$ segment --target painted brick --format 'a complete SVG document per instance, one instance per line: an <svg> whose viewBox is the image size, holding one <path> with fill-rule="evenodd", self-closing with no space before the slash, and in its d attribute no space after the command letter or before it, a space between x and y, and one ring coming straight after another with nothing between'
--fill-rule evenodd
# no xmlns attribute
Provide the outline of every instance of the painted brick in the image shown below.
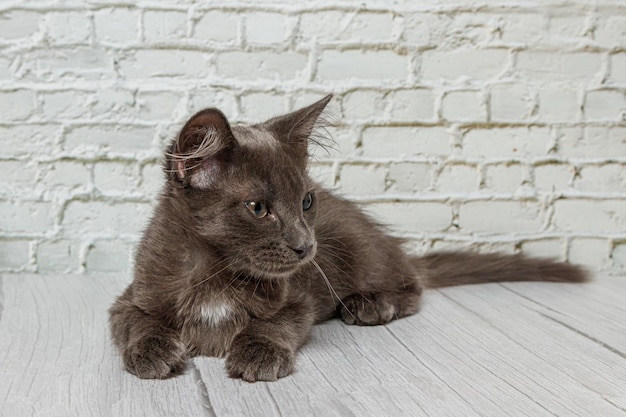
<svg viewBox="0 0 626 417"><path fill-rule="evenodd" d="M421 252L443 247L512 252L552 254L599 268L626 273L623 215L625 182L622 156L626 154L624 89L626 85L625 20L612 0L599 0L589 7L555 7L556 0L473 8L432 0L408 7L400 2L376 2L354 9L338 0L285 8L284 1L209 5L189 0L131 4L106 0L91 4L6 6L0 12L0 136L2 140L0 222L0 242L17 242L9 271L64 272L127 271L132 242L136 242L162 185L161 153L191 113L212 106L222 109L232 123L259 120L306 105L329 92L336 94L327 111L339 124L328 131L340 149L328 151L312 146L311 174L326 185L363 198L363 206L394 226L397 233L417 237L407 246Z"/></svg>
<svg viewBox="0 0 626 417"><path fill-rule="evenodd" d="M478 171L476 166L456 164L447 164L441 171L435 183L435 189L440 192L444 193L453 192L458 193L471 192L477 190L479 182Z"/></svg>
<svg viewBox="0 0 626 417"><path fill-rule="evenodd" d="M70 161L57 161L53 163L42 165L41 169L42 173L39 185L48 190L60 187L72 189L79 188L86 189L90 181L90 169L85 163Z"/></svg>
<svg viewBox="0 0 626 417"><path fill-rule="evenodd" d="M26 79L42 81L50 81L76 78L87 80L97 80L105 78L113 79L115 75L112 58L107 51L94 47L84 46L66 47L54 49L34 49L22 55L20 70Z"/></svg>
<svg viewBox="0 0 626 417"><path fill-rule="evenodd" d="M96 189L103 194L128 192L136 189L138 167L134 164L130 163L114 162L100 162L94 166L94 184Z"/></svg>
<svg viewBox="0 0 626 417"><path fill-rule="evenodd" d="M543 13L516 13L514 14L506 14L497 16L500 23L499 28L501 35L501 40L505 42L528 44L535 43L541 40L545 35L548 24L548 19Z"/></svg>
<svg viewBox="0 0 626 417"><path fill-rule="evenodd" d="M87 235L96 235L100 237L109 237L125 235L136 235L144 229L146 220L150 213L149 205L144 203L135 203L121 202L113 204L101 201L71 201L65 209L61 225L66 235L70 237L81 238Z"/></svg>
<svg viewBox="0 0 626 417"><path fill-rule="evenodd" d="M232 117L235 113L237 104L234 94L232 91L210 89L211 88L199 88L190 92L191 97L189 101L190 111L189 113L192 114L208 107L214 107L220 109L228 117Z"/></svg>
<svg viewBox="0 0 626 417"><path fill-rule="evenodd" d="M75 241L62 239L60 240L53 240L41 242L37 248L37 263L39 272L77 272L79 268L79 255L80 249L79 244Z"/></svg>
<svg viewBox="0 0 626 417"><path fill-rule="evenodd" d="M606 198L602 200L564 199L554 202L555 216L554 222L558 231L590 233L605 232L611 233L620 230L626 230L626 201L624 200Z"/></svg>
<svg viewBox="0 0 626 417"><path fill-rule="evenodd" d="M0 125L0 138L2 138L3 146L2 155L6 158L32 158L44 154L49 154L54 148L56 136L60 135L61 127L48 124L46 125L27 125L5 126Z"/></svg>
<svg viewBox="0 0 626 417"><path fill-rule="evenodd" d="M151 128L132 126L127 126L89 125L91 126L77 127L72 129L66 134L63 146L64 151L74 154L78 154L94 152L98 154L105 154L109 152L120 153L131 153L141 151L149 150L153 141L154 133Z"/></svg>
<svg viewBox="0 0 626 417"><path fill-rule="evenodd" d="M612 48L615 47L619 47L624 48L626 45L626 17L618 14L619 15L612 15L600 20L594 32L594 37L595 41L604 46Z"/></svg>
<svg viewBox="0 0 626 417"><path fill-rule="evenodd" d="M552 163L548 164L544 164L534 167L534 185L537 190L549 192L555 192L565 190L571 186L574 178L575 172L574 168L568 164L560 163Z"/></svg>
<svg viewBox="0 0 626 417"><path fill-rule="evenodd" d="M107 9L99 10L94 13L94 27L96 39L99 41L119 43L120 42L136 42L139 32L138 28L139 16L136 11L127 9L116 8L114 9Z"/></svg>
<svg viewBox="0 0 626 417"><path fill-rule="evenodd" d="M620 270L626 270L626 242L620 242L614 247L611 253L611 257L614 265L616 267Z"/></svg>
<svg viewBox="0 0 626 417"><path fill-rule="evenodd" d="M13 76L13 72L11 68L11 60L4 57L0 57L0 80L7 80L12 78Z"/></svg>
<svg viewBox="0 0 626 417"><path fill-rule="evenodd" d="M30 241L18 239L19 240L0 240L0 271L14 270L22 268L28 265L30 261Z"/></svg>
<svg viewBox="0 0 626 417"><path fill-rule="evenodd" d="M587 16L551 16L548 23L548 35L556 42L560 41L564 42L576 42L584 39L583 35L585 31L585 21L587 20Z"/></svg>
<svg viewBox="0 0 626 417"><path fill-rule="evenodd" d="M157 91L139 92L136 98L136 106L138 107L137 116L139 119L150 120L171 120L175 119L175 112L181 105L183 97L181 93Z"/></svg>
<svg viewBox="0 0 626 417"><path fill-rule="evenodd" d="M492 233L503 233L536 232L542 229L543 214L539 203L530 201L475 201L473 202L467 202L462 204L459 211L459 220L461 229L465 232Z"/></svg>
<svg viewBox="0 0 626 417"><path fill-rule="evenodd" d="M14 10L0 14L0 39L9 40L13 40L30 37L40 30L40 26L43 14L33 11L26 11Z"/></svg>
<svg viewBox="0 0 626 417"><path fill-rule="evenodd" d="M89 109L88 105L90 96L89 93L73 90L67 91L60 91L40 93L41 107L41 118L45 120L56 119L74 119L89 118Z"/></svg>
<svg viewBox="0 0 626 417"><path fill-rule="evenodd" d="M287 33L287 25L286 16L278 13L253 13L245 16L245 34L247 43L252 44L270 44L281 43L285 41Z"/></svg>
<svg viewBox="0 0 626 417"><path fill-rule="evenodd" d="M525 255L537 257L550 258L565 261L565 252L566 246L564 240L557 238L546 238L542 239L523 241L521 247L522 251Z"/></svg>
<svg viewBox="0 0 626 417"><path fill-rule="evenodd" d="M569 157L586 158L605 158L610 159L617 155L626 155L626 127L618 126L614 127L594 126L582 128L563 128L559 130L559 136L558 153L563 156Z"/></svg>
<svg viewBox="0 0 626 417"><path fill-rule="evenodd" d="M329 50L322 53L318 66L317 77L322 80L336 80L359 79L395 81L403 80L407 77L408 71L408 60L406 56L399 55L392 51L365 51L351 50L341 51Z"/></svg>
<svg viewBox="0 0 626 417"><path fill-rule="evenodd" d="M0 172L2 172L2 176L0 176L0 194L8 198L17 195L29 194L33 189L37 180L38 172L38 168L36 163L32 161L16 160L0 160Z"/></svg>
<svg viewBox="0 0 626 417"><path fill-rule="evenodd" d="M561 81L565 79L573 82L580 81L591 81L601 68L601 58L599 54L585 52L575 53L564 53L558 54L541 51L528 50L519 52L517 58L517 70L522 77L533 80L542 81Z"/></svg>
<svg viewBox="0 0 626 417"><path fill-rule="evenodd" d="M579 120L580 104L579 106L578 92L574 90L570 90L561 86L543 86L538 93L539 98L538 119L542 121L553 122L574 122Z"/></svg>
<svg viewBox="0 0 626 417"><path fill-rule="evenodd" d="M494 77L504 70L508 59L509 51L502 49L488 49L482 50L460 49L451 51L438 51L436 50L424 52L422 56L421 74L423 80L453 79L452 80L462 77L468 77L474 79L482 80L489 79Z"/></svg>
<svg viewBox="0 0 626 417"><path fill-rule="evenodd" d="M49 41L56 44L74 44L87 43L90 37L91 31L91 23L89 15L83 12L51 12L46 14L45 19L45 23L47 30L47 36ZM72 30L67 30L68 26Z"/></svg>
<svg viewBox="0 0 626 417"><path fill-rule="evenodd" d="M286 112L286 101L285 97L272 94L260 93L252 93L241 97L241 108L243 113L244 119L251 121L264 121L272 117L277 116Z"/></svg>
<svg viewBox="0 0 626 417"><path fill-rule="evenodd" d="M10 91L0 92L0 120L4 121L19 120L23 120L28 118L32 114L35 109L35 94L33 91L25 90L17 90L15 91Z"/></svg>
<svg viewBox="0 0 626 417"><path fill-rule="evenodd" d="M216 11L208 11L195 23L193 37L200 40L204 40L234 43L237 39L238 21L236 13Z"/></svg>
<svg viewBox="0 0 626 417"><path fill-rule="evenodd" d="M539 127L513 127L509 128L479 129L470 130L464 135L463 142L463 153L469 157L498 158L504 157L508 158L541 156L548 154L550 139L550 134L547 129Z"/></svg>
<svg viewBox="0 0 626 417"><path fill-rule="evenodd" d="M92 272L121 272L128 271L131 265L130 256L132 251L130 245L127 243L115 240L98 240L89 246L86 257L85 266L87 271Z"/></svg>
<svg viewBox="0 0 626 417"><path fill-rule="evenodd" d="M382 118L385 114L385 109L387 106L387 101L383 92L375 90L364 89L360 89L347 93L344 97L342 103L343 117L349 119L361 119Z"/></svg>
<svg viewBox="0 0 626 417"><path fill-rule="evenodd" d="M217 58L217 71L219 75L226 77L263 79L284 80L292 79L306 71L308 57L303 54L292 52L239 52L238 51L221 53Z"/></svg>
<svg viewBox="0 0 626 417"><path fill-rule="evenodd" d="M452 212L451 207L443 203L431 202L405 202L403 203L378 203L370 204L365 208L368 213L373 214L373 218L377 221L390 226L391 229L398 232L420 233L427 232L438 232L443 231L451 225L452 219Z"/></svg>
<svg viewBox="0 0 626 417"><path fill-rule="evenodd" d="M386 188L386 168L376 165L364 165L346 164L341 167L339 182L340 192L350 195L372 195L385 193Z"/></svg>
<svg viewBox="0 0 626 417"><path fill-rule="evenodd" d="M626 92L615 90L600 90L598 91L592 91L587 93L584 107L584 111L586 120L592 120L621 121L626 120Z"/></svg>
<svg viewBox="0 0 626 417"><path fill-rule="evenodd" d="M618 53L610 56L611 67L610 72L610 81L621 84L626 84L626 53Z"/></svg>
<svg viewBox="0 0 626 417"><path fill-rule="evenodd" d="M609 262L609 244L608 239L579 237L571 240L568 252L568 260L573 263L581 264L591 268L601 269L606 268Z"/></svg>
<svg viewBox="0 0 626 417"><path fill-rule="evenodd" d="M316 39L321 42L338 41L369 42L378 42L390 40L392 35L393 25L393 15L390 13L373 13L365 12L351 13L353 12L346 13L334 11L323 12L305 13L300 17L299 36L300 41L307 41L311 39Z"/></svg>
<svg viewBox="0 0 626 417"><path fill-rule="evenodd" d="M124 90L103 89L95 92L89 102L89 108L93 118L102 120L110 123L112 118L126 118L135 112L135 96L132 91Z"/></svg>
<svg viewBox="0 0 626 417"><path fill-rule="evenodd" d="M417 163L401 162L390 165L388 174L389 190L393 192L405 193L413 193L427 190L431 186L433 171L431 164L425 163Z"/></svg>
<svg viewBox="0 0 626 417"><path fill-rule="evenodd" d="M579 173L574 182L574 188L588 192L624 192L626 189L626 165L617 163L606 163L598 166L594 165L585 166L580 169Z"/></svg>
<svg viewBox="0 0 626 417"><path fill-rule="evenodd" d="M54 224L54 217L55 210L50 202L32 201L16 203L12 202L0 201L0 232L19 233L42 233L52 228Z"/></svg>
<svg viewBox="0 0 626 417"><path fill-rule="evenodd" d="M498 84L491 87L489 106L491 120L499 122L516 122L528 120L532 113L534 102L532 94L527 86L520 84Z"/></svg>
<svg viewBox="0 0 626 417"><path fill-rule="evenodd" d="M335 176L333 166L330 164L316 163L312 163L308 169L309 176L316 182L324 187L328 189L336 189Z"/></svg>
<svg viewBox="0 0 626 417"><path fill-rule="evenodd" d="M447 40L447 36L453 19L450 15L437 13L420 12L418 13L409 13L404 16L404 25L403 38L410 44L414 44L420 46L434 46L439 45Z"/></svg>
<svg viewBox="0 0 626 417"><path fill-rule="evenodd" d="M484 189L490 191L497 192L514 193L521 187L524 180L524 169L521 164L511 163L504 163L500 164L488 165L485 168Z"/></svg>
<svg viewBox="0 0 626 417"><path fill-rule="evenodd" d="M147 164L140 168L141 176L141 181L139 186L140 192L149 198L149 199L154 200L164 184L164 178L163 167L159 164Z"/></svg>
<svg viewBox="0 0 626 417"><path fill-rule="evenodd" d="M435 108L435 97L433 91L426 89L407 89L403 90L398 90L394 91L388 96L386 101L390 104L390 118L394 121L408 122L421 121L433 121L436 119Z"/></svg>
<svg viewBox="0 0 626 417"><path fill-rule="evenodd" d="M187 13L176 11L146 11L143 16L144 38L148 41L166 41L170 42L174 40L186 37L187 31Z"/></svg>
<svg viewBox="0 0 626 417"><path fill-rule="evenodd" d="M445 94L442 101L442 115L444 119L451 121L466 122L471 121L480 122L486 120L486 111L483 98L481 92L467 91L453 91Z"/></svg>
<svg viewBox="0 0 626 417"><path fill-rule="evenodd" d="M450 150L450 136L445 128L439 127L420 128L398 127L371 127L364 130L362 136L363 152L363 156L387 158L399 158L417 155L424 155L428 156L437 155L444 156L449 154Z"/></svg>
<svg viewBox="0 0 626 417"><path fill-rule="evenodd" d="M170 78L174 77L200 79L207 77L210 72L210 54L201 51L187 50L176 50L174 49L165 51L153 49L155 50L138 50L134 52L130 52L119 60L119 68L124 77L132 79L137 78Z"/></svg>

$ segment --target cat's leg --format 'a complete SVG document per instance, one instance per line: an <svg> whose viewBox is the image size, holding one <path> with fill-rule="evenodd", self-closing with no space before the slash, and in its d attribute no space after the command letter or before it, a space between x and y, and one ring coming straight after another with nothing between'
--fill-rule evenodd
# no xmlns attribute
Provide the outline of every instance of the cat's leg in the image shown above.
<svg viewBox="0 0 626 417"><path fill-rule="evenodd" d="M178 375L184 371L187 357L187 349L180 339L178 332L163 325L162 320L148 314L139 308L130 300L131 287L123 295L119 297L109 311L110 315L110 323L113 340L120 352L126 369L131 373L141 378L154 379L162 379Z"/></svg>
<svg viewBox="0 0 626 417"><path fill-rule="evenodd" d="M416 313L419 307L422 290L421 286L416 282L405 286L402 290L396 291L387 291L363 293L355 293L343 298L338 308L340 317L346 324L367 325L380 325L388 323L392 320L400 318Z"/></svg>
<svg viewBox="0 0 626 417"><path fill-rule="evenodd" d="M296 352L307 340L314 322L313 304L307 299L301 299L287 304L269 319L252 319L245 329L235 337L230 347L226 361L226 368L230 376L234 378L241 378L247 382L264 381L272 381L290 374L293 369Z"/></svg>

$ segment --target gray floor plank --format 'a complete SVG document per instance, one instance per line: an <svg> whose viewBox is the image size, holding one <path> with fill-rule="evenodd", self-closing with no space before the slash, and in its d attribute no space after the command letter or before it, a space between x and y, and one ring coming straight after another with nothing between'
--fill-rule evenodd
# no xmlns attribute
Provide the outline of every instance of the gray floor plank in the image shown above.
<svg viewBox="0 0 626 417"><path fill-rule="evenodd" d="M2 374L0 381L0 415L8 417L47 416L197 416L211 415L203 406L196 380L191 372L177 379L165 381L145 381L137 379L122 370L120 360L109 342L106 312L114 297L123 288L119 280L91 277L4 276L3 281L5 309L0 322L0 367Z"/></svg>
<svg viewBox="0 0 626 417"><path fill-rule="evenodd" d="M466 308L465 316L473 316L492 326L486 332L475 336L483 340L496 330L506 337L494 336L500 343L488 353L492 358L499 358L502 362L497 368L501 376L511 384L517 387L558 415L623 415L622 411L607 402L604 396L623 395L626 384L626 360L586 338L547 319L539 312L529 310L506 295L507 290L501 287L488 285L478 290L448 289L443 293ZM472 329L481 328L472 323ZM558 291L558 287L552 286L553 290Z"/></svg>
<svg viewBox="0 0 626 417"><path fill-rule="evenodd" d="M237 416L589 416L626 416L626 358L622 355L626 334L623 297L626 279L603 278L585 286L517 283L451 288L426 292L421 313L382 327L355 327L332 321L315 327L310 341L299 353L295 375L270 383L250 384L227 378L222 358L194 358L184 376L165 381L143 381L122 371L120 360L109 340L106 310L125 284L120 278L84 276L53 277L9 275L1 278L3 311L0 317L0 416Z"/></svg>
<svg viewBox="0 0 626 417"><path fill-rule="evenodd" d="M624 325L626 321L626 277L602 277L593 282L582 285L569 285L554 291L554 286L549 284L538 287L530 283L520 283L514 286L510 284L504 285L510 290L544 308L543 313L549 319L578 332L586 337L600 342L626 358L626 333Z"/></svg>

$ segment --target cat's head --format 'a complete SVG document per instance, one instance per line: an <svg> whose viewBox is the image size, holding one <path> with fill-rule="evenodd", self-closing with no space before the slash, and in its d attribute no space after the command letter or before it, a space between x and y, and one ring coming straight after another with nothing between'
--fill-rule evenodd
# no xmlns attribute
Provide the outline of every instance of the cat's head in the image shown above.
<svg viewBox="0 0 626 417"><path fill-rule="evenodd" d="M223 255L230 269L263 278L285 277L313 259L317 245L314 232L318 201L316 197L317 187L307 174L309 142L319 122L322 112L331 98L330 94L312 105L256 125L231 125L221 111L211 108L200 111L188 121L166 152L165 167L170 195L179 200L180 210L189 210L192 224L185 225Z"/></svg>

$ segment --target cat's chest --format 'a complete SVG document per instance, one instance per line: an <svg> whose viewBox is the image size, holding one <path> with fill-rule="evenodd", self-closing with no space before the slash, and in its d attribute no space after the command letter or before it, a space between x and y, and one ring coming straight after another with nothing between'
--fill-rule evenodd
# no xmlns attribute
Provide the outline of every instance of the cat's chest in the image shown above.
<svg viewBox="0 0 626 417"><path fill-rule="evenodd" d="M231 304L225 300L211 300L200 305L198 314L200 322L213 327L218 327L224 323L232 320L235 313L235 310Z"/></svg>
<svg viewBox="0 0 626 417"><path fill-rule="evenodd" d="M225 355L233 339L245 326L248 320L248 315L235 305L231 300L224 298L217 298L195 303L189 312L191 316L184 323L182 330L182 337L189 346L194 354L220 357Z"/></svg>

